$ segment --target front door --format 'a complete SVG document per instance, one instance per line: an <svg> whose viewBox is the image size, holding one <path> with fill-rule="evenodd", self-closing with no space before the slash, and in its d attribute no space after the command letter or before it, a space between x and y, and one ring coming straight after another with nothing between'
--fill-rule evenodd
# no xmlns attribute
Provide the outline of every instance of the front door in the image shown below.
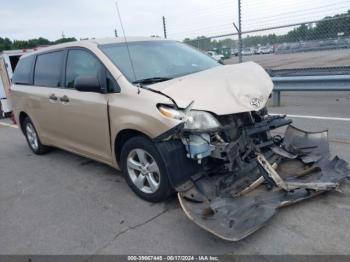
<svg viewBox="0 0 350 262"><path fill-rule="evenodd" d="M101 81L102 74L104 67L98 59L91 53L83 49L68 49L65 73L64 86L57 94L59 103L58 117L60 126L59 131L59 135L61 139L63 147L71 151L105 162L110 162L111 158L111 152L109 132L108 114L107 110L108 94L88 92L81 92L74 89L74 81L79 76L95 76Z"/></svg>

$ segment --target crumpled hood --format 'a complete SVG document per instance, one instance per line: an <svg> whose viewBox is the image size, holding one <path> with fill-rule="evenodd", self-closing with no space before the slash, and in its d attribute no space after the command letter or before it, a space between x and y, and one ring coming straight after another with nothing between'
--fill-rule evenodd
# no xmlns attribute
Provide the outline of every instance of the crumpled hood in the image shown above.
<svg viewBox="0 0 350 262"><path fill-rule="evenodd" d="M251 111L258 111L264 107L273 89L273 84L270 77L261 66L253 62L242 63L242 64L219 66L211 69L152 85L152 89L158 90L173 98L179 106L183 108L187 106L191 101L195 100L192 109L199 110L209 111L219 115L223 115Z"/></svg>

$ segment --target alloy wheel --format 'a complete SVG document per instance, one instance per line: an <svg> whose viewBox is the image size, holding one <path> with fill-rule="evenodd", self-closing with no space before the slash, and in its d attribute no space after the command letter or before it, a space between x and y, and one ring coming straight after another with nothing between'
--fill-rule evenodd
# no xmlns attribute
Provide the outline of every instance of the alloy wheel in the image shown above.
<svg viewBox="0 0 350 262"><path fill-rule="evenodd" d="M140 190L145 193L151 194L156 192L160 185L160 173L159 168L157 163L154 159L148 152L143 149L138 148L130 151L130 152L127 158L127 167L130 178L134 185Z"/></svg>
<svg viewBox="0 0 350 262"><path fill-rule="evenodd" d="M36 132L33 126L29 121L26 126L26 135L29 143L33 150L38 150L39 146L37 133Z"/></svg>

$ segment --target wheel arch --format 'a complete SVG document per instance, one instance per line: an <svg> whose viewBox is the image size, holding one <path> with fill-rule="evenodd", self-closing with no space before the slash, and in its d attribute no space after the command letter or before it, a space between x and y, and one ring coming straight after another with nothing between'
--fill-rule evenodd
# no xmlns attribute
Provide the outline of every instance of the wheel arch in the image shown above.
<svg viewBox="0 0 350 262"><path fill-rule="evenodd" d="M22 111L19 113L18 121L19 119L19 125L21 129L21 130L24 134L24 129L23 124L25 119L28 118L29 118L29 116L26 112Z"/></svg>
<svg viewBox="0 0 350 262"><path fill-rule="evenodd" d="M152 140L149 136L142 132L134 129L122 129L117 135L114 141L114 148L115 158L118 165L122 170L122 167L120 161L121 152L123 147L128 140L134 137L138 136L142 136L150 140Z"/></svg>

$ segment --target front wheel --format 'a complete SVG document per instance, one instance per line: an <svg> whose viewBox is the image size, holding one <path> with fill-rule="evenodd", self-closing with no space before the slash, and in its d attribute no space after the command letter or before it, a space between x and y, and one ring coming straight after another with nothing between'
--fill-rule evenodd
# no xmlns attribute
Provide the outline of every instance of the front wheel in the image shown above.
<svg viewBox="0 0 350 262"><path fill-rule="evenodd" d="M131 188L138 196L147 201L154 202L159 202L165 200L168 196L171 190L170 184L168 178L163 160L152 142L146 138L139 136L128 140L123 147L121 154L121 162L125 179Z"/></svg>

